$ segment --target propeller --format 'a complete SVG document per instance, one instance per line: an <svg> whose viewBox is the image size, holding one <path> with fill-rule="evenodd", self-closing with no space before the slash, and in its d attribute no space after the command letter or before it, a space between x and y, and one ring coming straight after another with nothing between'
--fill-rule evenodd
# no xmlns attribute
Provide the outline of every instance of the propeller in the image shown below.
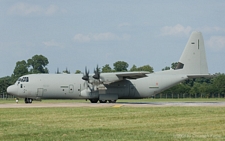
<svg viewBox="0 0 225 141"><path fill-rule="evenodd" d="M88 71L86 66L85 68L85 73L82 78L84 80L89 82L89 69Z"/></svg>
<svg viewBox="0 0 225 141"><path fill-rule="evenodd" d="M94 68L94 74L91 78L89 75L89 69L88 71L86 66L85 68L85 71L83 75L82 79L85 80L84 84L83 84L86 89L89 89L90 92L95 91L97 85L99 85L100 79L100 73L98 65L97 66L95 70ZM97 79L99 81L96 81ZM94 80L95 78L96 80Z"/></svg>
<svg viewBox="0 0 225 141"><path fill-rule="evenodd" d="M93 78L96 79L100 79L100 74L98 66L98 64L95 70L94 68L94 73Z"/></svg>

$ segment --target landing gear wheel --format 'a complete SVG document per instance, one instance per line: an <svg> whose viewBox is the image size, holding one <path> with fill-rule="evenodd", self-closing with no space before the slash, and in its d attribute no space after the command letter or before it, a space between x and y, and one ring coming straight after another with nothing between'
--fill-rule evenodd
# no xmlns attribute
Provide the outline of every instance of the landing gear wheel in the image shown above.
<svg viewBox="0 0 225 141"><path fill-rule="evenodd" d="M24 101L27 105L28 102L27 97L26 99L25 97Z"/></svg>
<svg viewBox="0 0 225 141"><path fill-rule="evenodd" d="M108 100L110 104L111 103L116 103L117 100Z"/></svg>
<svg viewBox="0 0 225 141"><path fill-rule="evenodd" d="M25 98L24 100L26 104L28 103L32 103L33 99L29 98Z"/></svg>
<svg viewBox="0 0 225 141"><path fill-rule="evenodd" d="M32 99L30 98L28 99L29 103L32 103Z"/></svg>
<svg viewBox="0 0 225 141"><path fill-rule="evenodd" d="M100 103L106 103L108 101L106 100L99 100Z"/></svg>
<svg viewBox="0 0 225 141"><path fill-rule="evenodd" d="M91 103L97 103L98 101L98 99L89 99Z"/></svg>

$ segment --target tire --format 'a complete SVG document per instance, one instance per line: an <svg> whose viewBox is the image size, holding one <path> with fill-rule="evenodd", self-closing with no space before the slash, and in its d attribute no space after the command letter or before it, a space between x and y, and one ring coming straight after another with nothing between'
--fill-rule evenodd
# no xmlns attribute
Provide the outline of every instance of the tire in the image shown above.
<svg viewBox="0 0 225 141"><path fill-rule="evenodd" d="M106 103L108 101L106 100L99 100L100 103Z"/></svg>
<svg viewBox="0 0 225 141"><path fill-rule="evenodd" d="M117 100L109 100L109 103L116 103Z"/></svg>
<svg viewBox="0 0 225 141"><path fill-rule="evenodd" d="M33 99L29 98L25 98L24 100L26 104L31 103L32 103Z"/></svg>
<svg viewBox="0 0 225 141"><path fill-rule="evenodd" d="M30 98L28 99L29 103L32 103L32 99Z"/></svg>
<svg viewBox="0 0 225 141"><path fill-rule="evenodd" d="M27 98L25 98L24 101L26 104L28 103Z"/></svg>
<svg viewBox="0 0 225 141"><path fill-rule="evenodd" d="M98 101L98 99L89 99L91 103L97 103Z"/></svg>

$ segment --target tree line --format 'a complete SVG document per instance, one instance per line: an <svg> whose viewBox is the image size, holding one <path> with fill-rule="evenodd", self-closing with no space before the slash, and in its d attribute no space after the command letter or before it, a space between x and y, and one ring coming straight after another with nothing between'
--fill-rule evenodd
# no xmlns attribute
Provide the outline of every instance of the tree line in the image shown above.
<svg viewBox="0 0 225 141"><path fill-rule="evenodd" d="M167 98L173 98L196 97L201 97L208 98L216 96L217 97L225 97L225 74L217 73L218 74L214 74L212 77L206 78L200 78L187 80L165 91L160 94L155 96L156 97ZM45 73L49 73L48 68L46 67L49 63L48 59L45 56L41 55L34 55L31 59L19 61L17 62L12 75L0 78L0 94L5 93L8 86L13 84L19 77L28 74ZM153 74L153 67L149 66L151 65L146 65L138 67L134 65L129 69L128 70L129 64L126 62L122 61L118 61L113 64L113 67L110 67L109 63L101 67L99 71L103 73L114 72L140 71L148 71ZM167 66L166 67L162 69L162 71L171 69L175 69L178 62L171 63L171 67ZM65 70L61 72L57 69L57 74L64 73L70 73L66 67L66 70ZM79 70L76 70L75 73L83 73Z"/></svg>
<svg viewBox="0 0 225 141"><path fill-rule="evenodd" d="M225 98L225 74L222 74L218 73L208 78L202 78L190 79L183 82L163 92L159 95L156 96L156 98L215 98L213 97L221 98Z"/></svg>

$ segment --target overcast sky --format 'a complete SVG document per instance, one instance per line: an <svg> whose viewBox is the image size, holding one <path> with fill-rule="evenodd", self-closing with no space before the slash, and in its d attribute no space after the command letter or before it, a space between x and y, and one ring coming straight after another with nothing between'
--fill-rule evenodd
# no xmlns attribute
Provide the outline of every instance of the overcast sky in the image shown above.
<svg viewBox="0 0 225 141"><path fill-rule="evenodd" d="M163 1L158 0L154 1L148 0L80 0L64 0L0 0L0 78L12 74L17 61L26 60L37 54L42 55L48 58L49 62L47 67L51 73L55 73L58 67L61 72L67 68L72 74L77 70L84 71L85 65L92 71L97 64L101 67L108 63L113 69L113 64L117 61L126 61L129 65L129 69L134 64L138 67L145 65L149 65L153 67L155 71L159 71L166 66L170 66L174 62L178 61L192 31L201 31L204 37L209 71L212 74L219 72L225 73L225 0L197 0L189 1L185 0Z"/></svg>

